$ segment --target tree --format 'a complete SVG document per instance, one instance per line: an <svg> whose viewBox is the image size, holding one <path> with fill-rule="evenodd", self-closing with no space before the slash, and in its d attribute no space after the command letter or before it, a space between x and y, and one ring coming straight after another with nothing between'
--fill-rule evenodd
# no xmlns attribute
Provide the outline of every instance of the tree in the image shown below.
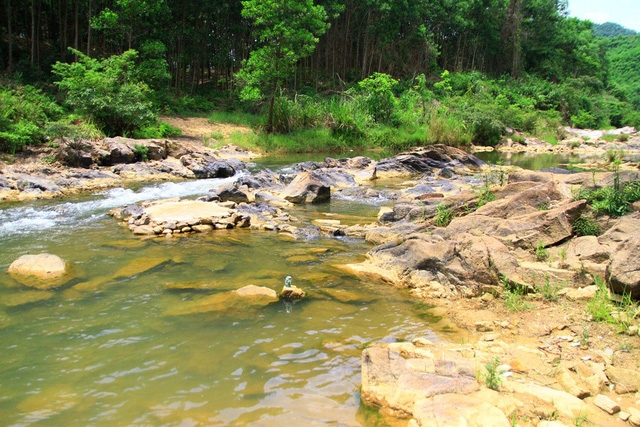
<svg viewBox="0 0 640 427"><path fill-rule="evenodd" d="M257 100L270 97L269 115L266 131L270 133L273 129L273 110L276 94L286 79L292 75L298 61L312 53L318 41L318 37L326 32L327 26L326 21L327 17L325 9L321 6L314 5L312 0L245 0L243 4L242 16L254 22L254 33L260 46L253 50L237 76L243 85L241 97L246 100Z"/></svg>

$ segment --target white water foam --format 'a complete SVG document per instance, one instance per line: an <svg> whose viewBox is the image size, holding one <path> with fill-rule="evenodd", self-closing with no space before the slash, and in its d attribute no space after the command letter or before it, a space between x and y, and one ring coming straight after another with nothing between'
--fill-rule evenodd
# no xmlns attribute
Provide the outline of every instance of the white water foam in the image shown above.
<svg viewBox="0 0 640 427"><path fill-rule="evenodd" d="M0 210L0 240L18 235L40 233L53 228L75 226L93 221L98 217L104 216L111 209L143 201L164 199L178 197L189 197L203 195L225 183L235 181L241 174L230 178L220 179L208 179L180 182L169 182L147 186L137 191L121 188L115 188L99 193L95 199L87 201L75 202L67 202L45 206L40 208L25 206Z"/></svg>

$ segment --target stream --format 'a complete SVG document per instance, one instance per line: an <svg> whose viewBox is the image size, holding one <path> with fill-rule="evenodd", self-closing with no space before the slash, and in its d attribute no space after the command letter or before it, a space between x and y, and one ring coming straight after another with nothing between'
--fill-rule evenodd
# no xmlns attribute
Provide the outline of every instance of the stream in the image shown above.
<svg viewBox="0 0 640 427"><path fill-rule="evenodd" d="M323 425L351 426L382 425L376 413L359 405L360 351L370 343L410 339L420 336L435 340L456 338L433 328L434 318L405 291L361 280L341 271L338 265L362 261L370 245L360 240L322 237L316 233L301 241L272 232L240 229L179 237L143 239L132 235L121 223L105 214L112 208L151 199L174 197L198 197L226 180L201 180L188 182L153 184L134 189L115 188L99 194L62 200L3 205L0 211L0 360L0 418L5 426L76 426ZM31 290L12 280L5 272L12 261L25 253L54 253L73 265L74 280L50 292ZM230 304L206 313L188 311L192 306L210 296L252 284L279 291L287 274L309 295L288 311L282 301L259 307ZM328 204L298 208L291 213L300 219L299 228L316 218L335 217L364 224L374 221L380 206L336 199Z"/></svg>

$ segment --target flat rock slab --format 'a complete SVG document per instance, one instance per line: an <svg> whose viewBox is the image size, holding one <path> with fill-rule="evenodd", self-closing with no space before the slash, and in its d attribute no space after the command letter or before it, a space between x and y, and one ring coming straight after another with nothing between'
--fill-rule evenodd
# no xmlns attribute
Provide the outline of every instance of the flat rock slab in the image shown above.
<svg viewBox="0 0 640 427"><path fill-rule="evenodd" d="M232 210L221 206L215 203L198 201L181 201L177 202L170 202L158 204L146 207L144 210L151 220L158 223L173 221L190 222L198 222L201 218L212 217L225 217L231 215Z"/></svg>
<svg viewBox="0 0 640 427"><path fill-rule="evenodd" d="M502 411L486 402L476 399L472 397L455 394L449 394L447 395L436 395L431 398L418 401L415 406L413 416L419 426L457 427L461 426L472 427L508 427L512 425Z"/></svg>

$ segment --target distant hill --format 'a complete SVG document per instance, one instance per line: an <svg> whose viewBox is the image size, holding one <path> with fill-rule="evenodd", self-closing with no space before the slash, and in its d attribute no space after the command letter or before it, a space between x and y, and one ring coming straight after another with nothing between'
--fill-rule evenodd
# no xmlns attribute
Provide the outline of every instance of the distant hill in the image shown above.
<svg viewBox="0 0 640 427"><path fill-rule="evenodd" d="M627 100L631 102L637 110L640 110L640 60L640 34L631 36L611 38L607 40L607 59L610 65L609 76L609 83L619 88L625 92Z"/></svg>
<svg viewBox="0 0 640 427"><path fill-rule="evenodd" d="M594 34L599 37L612 37L634 35L638 33L633 30L624 27L618 24L610 22L607 22L602 24L594 24L593 29Z"/></svg>

